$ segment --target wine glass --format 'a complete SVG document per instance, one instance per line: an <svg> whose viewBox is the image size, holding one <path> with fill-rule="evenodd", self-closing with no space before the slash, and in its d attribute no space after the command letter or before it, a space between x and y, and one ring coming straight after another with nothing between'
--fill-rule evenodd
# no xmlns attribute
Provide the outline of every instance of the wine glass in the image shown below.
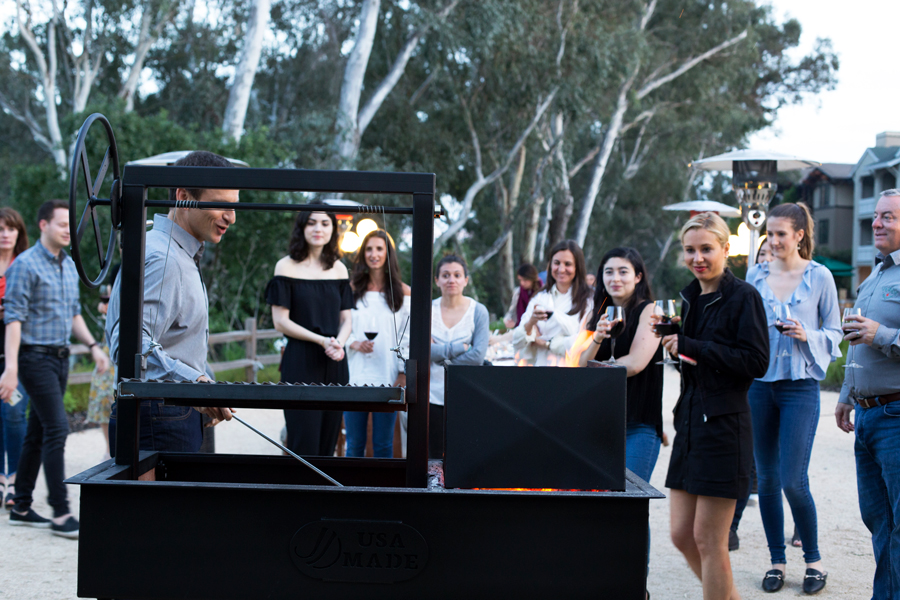
<svg viewBox="0 0 900 600"><path fill-rule="evenodd" d="M786 328L790 328L793 324L788 321L792 318L789 305L785 304L776 305L776 316L775 327L781 335L785 335ZM776 356L780 358L792 356L792 353L785 348Z"/></svg>
<svg viewBox="0 0 900 600"><path fill-rule="evenodd" d="M374 342L374 340L377 336L378 332L374 322L368 322L364 330L364 334L367 340ZM374 352L372 352L365 354L366 359L371 359Z"/></svg>
<svg viewBox="0 0 900 600"><path fill-rule="evenodd" d="M856 320L851 317L862 317L861 308L852 307L854 308L845 308L843 312L843 324L853 323ZM856 362L855 357L851 357L851 362L843 365L844 368L865 368ZM852 352L854 346L849 346L848 355ZM844 329L845 334L849 332L849 330Z"/></svg>
<svg viewBox="0 0 900 600"><path fill-rule="evenodd" d="M655 331L662 337L679 333L679 327L677 323L673 323L672 319L677 316L675 300L657 300L654 304L654 309L653 314L659 318L657 322L654 326ZM654 363L658 365L671 365L678 364L677 361L673 360L668 352L664 352L664 360Z"/></svg>
<svg viewBox="0 0 900 600"><path fill-rule="evenodd" d="M616 360L614 354L616 338L620 336L625 331L625 325L624 308L619 306L611 306L606 309L607 320L611 326L607 333L610 337L611 347L611 358L604 362L608 364L616 364Z"/></svg>

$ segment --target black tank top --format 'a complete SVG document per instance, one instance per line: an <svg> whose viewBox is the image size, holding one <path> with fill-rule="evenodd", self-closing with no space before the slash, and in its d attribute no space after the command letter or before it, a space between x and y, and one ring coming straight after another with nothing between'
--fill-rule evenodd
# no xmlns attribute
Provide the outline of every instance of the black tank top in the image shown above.
<svg viewBox="0 0 900 600"><path fill-rule="evenodd" d="M663 350L660 344L647 366L643 371L627 379L627 423L651 425L655 427L658 435L662 436L662 412L663 366L655 364L663 359ZM644 308L652 302L648 300L638 303L625 313L626 329L616 340L615 355L617 359L630 353L631 346L640 325L640 317ZM605 339L598 350L595 360L607 360L610 356L610 339Z"/></svg>

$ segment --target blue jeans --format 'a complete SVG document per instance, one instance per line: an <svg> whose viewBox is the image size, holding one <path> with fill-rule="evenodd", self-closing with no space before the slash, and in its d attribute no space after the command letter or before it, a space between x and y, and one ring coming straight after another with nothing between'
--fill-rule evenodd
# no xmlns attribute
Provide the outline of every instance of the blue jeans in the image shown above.
<svg viewBox="0 0 900 600"><path fill-rule="evenodd" d="M140 450L171 452L199 452L203 439L201 414L191 407L167 406L160 400L147 400L140 403ZM117 415L117 403L113 403L109 424L109 434L111 455L115 457L116 447Z"/></svg>
<svg viewBox="0 0 900 600"><path fill-rule="evenodd" d="M661 444L661 440L657 433L655 426L643 424L629 423L626 427L626 467L644 480L649 482L657 461Z"/></svg>
<svg viewBox="0 0 900 600"><path fill-rule="evenodd" d="M24 438L26 423L25 416L29 399L27 392L20 381L18 388L23 397L14 407L6 402L0 402L0 475L13 476L16 472ZM0 358L0 374L5 368L5 361Z"/></svg>
<svg viewBox="0 0 900 600"><path fill-rule="evenodd" d="M865 409L857 406L855 412L855 426L856 430L855 451L859 502L862 519L871 533L876 567L873 585L873 598L880 600L900 600L900 521L897 517L900 513L900 453L898 449L900 437L900 403L896 403Z"/></svg>
<svg viewBox="0 0 900 600"><path fill-rule="evenodd" d="M393 454L393 437L396 412L373 412L372 417L373 455L377 458L391 458ZM351 457L363 457L365 453L367 435L368 413L362 412L349 412L344 412L344 422L346 431L347 449L346 456Z"/></svg>
<svg viewBox="0 0 900 600"><path fill-rule="evenodd" d="M813 379L768 382L753 381L748 394L753 428L754 454L758 475L758 491L760 512L773 564L786 564L784 520L782 490L787 499L803 546L805 563L812 563L820 560L817 535L817 512L809 487L808 468L820 412L819 382Z"/></svg>
<svg viewBox="0 0 900 600"><path fill-rule="evenodd" d="M58 517L70 513L66 487L63 482L65 478L64 450L69 430L63 400L68 374L68 360L32 352L21 352L19 356L19 367L20 381L30 396L31 407L19 462L16 483L15 510L20 513L27 512L33 501L32 495L41 466L43 466L48 490L48 502L53 509L53 516Z"/></svg>

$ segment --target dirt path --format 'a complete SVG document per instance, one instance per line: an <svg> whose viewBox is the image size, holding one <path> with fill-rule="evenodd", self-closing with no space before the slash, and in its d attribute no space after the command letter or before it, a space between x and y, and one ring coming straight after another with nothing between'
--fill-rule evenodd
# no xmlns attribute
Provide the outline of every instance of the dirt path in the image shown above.
<svg viewBox="0 0 900 600"><path fill-rule="evenodd" d="M852 438L835 428L832 413L838 395L823 392L821 416L810 471L812 491L818 507L820 548L829 576L828 586L819 596L847 600L864 600L871 597L871 582L874 566L869 536L859 517ZM53 536L44 530L11 527L5 514L0 519L0 565L0 599L68 600L76 598L77 542ZM668 537L668 500L651 501L650 518L653 534L649 588L654 598L668 599L681 598L698 600L702 597L699 584ZM760 581L768 566L768 555L758 509L755 503L746 509L740 531L741 549L730 554L737 585L744 599L774 598L760 590ZM70 435L66 450L67 474L75 474L98 463L103 453L102 435L98 429ZM277 450L255 434L235 423L222 425L217 430L217 450L224 453L277 454ZM803 570L801 550L789 547L787 583L778 598L803 597L800 589ZM280 411L242 410L241 417L276 439L284 421ZM678 387L674 372L667 372L665 403L666 430L670 437L675 434L670 419ZM662 491L670 454L669 448L663 448L651 483ZM45 501L46 490L42 474L36 492L35 510L46 516L50 512ZM71 485L69 491L74 513L78 513L79 488ZM786 536L791 534L790 510L786 508Z"/></svg>

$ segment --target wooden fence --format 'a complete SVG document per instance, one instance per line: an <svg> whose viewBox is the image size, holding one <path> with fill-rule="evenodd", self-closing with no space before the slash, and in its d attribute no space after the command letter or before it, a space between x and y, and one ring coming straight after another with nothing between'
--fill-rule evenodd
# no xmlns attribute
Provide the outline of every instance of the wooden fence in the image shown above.
<svg viewBox="0 0 900 600"><path fill-rule="evenodd" d="M229 361L209 363L214 373L241 368L245 369L245 377L247 381L253 381L257 364L265 365L278 364L281 358L280 354L257 355L257 342L260 340L281 338L282 334L273 329L257 329L256 318L247 318L244 323L244 330L233 331L209 335L209 346L237 342L245 342L245 358ZM68 385L90 383L92 372L69 373ZM82 344L72 344L69 352L74 355L83 354L90 354L89 348Z"/></svg>

